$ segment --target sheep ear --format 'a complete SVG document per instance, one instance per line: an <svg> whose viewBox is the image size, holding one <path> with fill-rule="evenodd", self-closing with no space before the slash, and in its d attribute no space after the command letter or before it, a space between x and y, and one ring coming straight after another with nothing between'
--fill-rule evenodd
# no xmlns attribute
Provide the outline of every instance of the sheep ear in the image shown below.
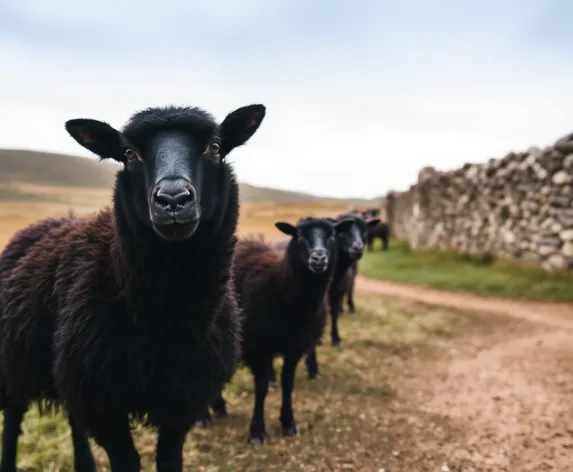
<svg viewBox="0 0 573 472"><path fill-rule="evenodd" d="M335 224L335 230L339 233L344 232L350 230L350 229L354 223L354 220L350 219L343 219Z"/></svg>
<svg viewBox="0 0 573 472"><path fill-rule="evenodd" d="M286 234L293 237L297 236L297 231L296 227L288 223L284 222L277 222L276 224L275 222L275 227L285 234Z"/></svg>
<svg viewBox="0 0 573 472"><path fill-rule="evenodd" d="M372 219L367 222L367 226L368 228L372 228L378 225L381 221L380 219L374 218L376 219Z"/></svg>
<svg viewBox="0 0 573 472"><path fill-rule="evenodd" d="M220 153L221 157L225 157L229 153L236 147L245 144L255 133L258 129L264 118L266 113L266 107L260 103L239 108L227 115L220 126L221 130L221 148Z"/></svg>
<svg viewBox="0 0 573 472"><path fill-rule="evenodd" d="M68 133L81 145L103 159L110 158L123 162L121 155L122 147L122 137L121 133L105 122L89 119L71 119L65 123L65 127Z"/></svg>

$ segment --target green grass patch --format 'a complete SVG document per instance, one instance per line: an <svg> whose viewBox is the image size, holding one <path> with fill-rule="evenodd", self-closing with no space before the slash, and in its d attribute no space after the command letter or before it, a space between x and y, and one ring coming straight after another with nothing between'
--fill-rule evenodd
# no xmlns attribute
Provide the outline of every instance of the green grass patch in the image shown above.
<svg viewBox="0 0 573 472"><path fill-rule="evenodd" d="M376 279L411 284L452 291L464 291L487 296L495 296L514 299L538 301L573 302L573 274L552 274L536 268L518 266L507 262L497 261L489 254L470 256L448 252L420 251L413 252L405 242L391 241L389 251L383 253L377 245L372 253L366 252L359 265L359 274Z"/></svg>

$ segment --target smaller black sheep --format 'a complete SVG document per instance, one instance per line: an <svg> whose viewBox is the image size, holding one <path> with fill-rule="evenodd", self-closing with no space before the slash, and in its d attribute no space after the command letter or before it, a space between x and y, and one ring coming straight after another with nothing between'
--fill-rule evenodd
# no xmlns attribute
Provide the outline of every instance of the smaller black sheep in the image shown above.
<svg viewBox="0 0 573 472"><path fill-rule="evenodd" d="M380 220L376 219L372 219L367 222L361 216L350 214L341 214L337 219L332 221L351 221L352 225L345 228L345 231L340 232L337 237L337 260L328 292L328 297L331 319L331 341L333 346L340 346L341 340L338 328L338 318L342 310L343 299L347 289L347 275L353 266L363 256L364 241L368 230L378 224ZM319 373L315 347L308 354L306 360L308 375L310 379L318 379Z"/></svg>
<svg viewBox="0 0 573 472"><path fill-rule="evenodd" d="M280 355L284 357L281 382L282 390L282 402L280 421L285 435L298 435L298 430L294 417L291 398L294 385L295 369L302 356L315 346L324 329L328 309L327 292L336 262L336 233L346 231L354 222L342 220L335 223L326 219L307 218L298 222L296 226L283 222L277 222L275 226L291 238L285 252L275 250L270 244L257 240L239 240L234 258L236 288L243 314L243 334L242 353L244 362L254 375L255 385L255 404L250 430L250 442L255 445L262 445L265 441L264 404L274 357ZM224 401L219 396L212 406L217 411L224 411Z"/></svg>
<svg viewBox="0 0 573 472"><path fill-rule="evenodd" d="M342 310L342 302L349 283L354 281L347 276L363 255L364 242L368 230L379 223L380 219L372 219L367 222L359 215L352 213L338 215L337 219L326 218L334 224L343 221L350 221L351 225L346 225L337 232L336 251L336 263L328 290L328 302L331 318L331 339L333 345L340 345L341 340L338 329L338 318ZM310 379L318 379L319 373L316 352L314 347L308 354L306 360L307 371ZM281 239L274 244L276 250L285 250L285 240ZM271 365L271 370L269 374L269 383L272 385L276 383L276 377Z"/></svg>
<svg viewBox="0 0 573 472"><path fill-rule="evenodd" d="M373 251L373 245L376 238L380 239L382 243L382 251L388 251L389 229L389 225L381 221L379 224L373 227L368 231L367 235L366 240L368 247L368 251L371 252Z"/></svg>

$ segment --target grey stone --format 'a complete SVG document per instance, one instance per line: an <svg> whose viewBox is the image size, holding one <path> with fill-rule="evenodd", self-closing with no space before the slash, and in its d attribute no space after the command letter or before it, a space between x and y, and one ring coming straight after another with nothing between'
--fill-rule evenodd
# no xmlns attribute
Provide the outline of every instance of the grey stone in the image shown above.
<svg viewBox="0 0 573 472"><path fill-rule="evenodd" d="M560 239L564 241L573 241L573 229L568 229L561 231L559 234Z"/></svg>
<svg viewBox="0 0 573 472"><path fill-rule="evenodd" d="M573 153L568 155L563 158L563 167L566 169L572 169L573 167Z"/></svg>
<svg viewBox="0 0 573 472"><path fill-rule="evenodd" d="M571 182L571 176L566 171L562 170L553 175L552 180L554 184L558 185L562 185L566 183Z"/></svg>
<svg viewBox="0 0 573 472"><path fill-rule="evenodd" d="M558 248L552 245L543 245L538 248L537 252L542 256L548 256L548 255L556 253L558 250Z"/></svg>
<svg viewBox="0 0 573 472"><path fill-rule="evenodd" d="M566 258L559 254L554 254L554 255L548 258L547 260L553 269L558 270L565 270L569 264Z"/></svg>
<svg viewBox="0 0 573 472"><path fill-rule="evenodd" d="M573 242L569 241L567 241L563 246L561 249L561 254L562 254L567 257L573 258Z"/></svg>
<svg viewBox="0 0 573 472"><path fill-rule="evenodd" d="M560 270L558 271L565 270L568 266L568 260L562 255L556 254L549 257L546 262L547 262L552 270Z"/></svg>

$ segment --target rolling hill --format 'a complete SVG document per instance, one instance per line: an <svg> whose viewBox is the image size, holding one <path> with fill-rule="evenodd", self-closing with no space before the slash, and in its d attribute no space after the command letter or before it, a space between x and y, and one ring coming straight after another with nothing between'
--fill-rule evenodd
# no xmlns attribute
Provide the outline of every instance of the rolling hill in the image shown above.
<svg viewBox="0 0 573 472"><path fill-rule="evenodd" d="M111 188L119 166L110 162L99 162L95 160L70 155L15 149L0 149L0 200L31 199L35 196L7 187L15 182L35 185L65 187L80 187L93 189L102 188ZM245 183L240 183L240 190L241 200L246 203L259 203L266 202L289 203L317 202L324 203L344 203L356 206L368 206L375 204L375 200L326 198L299 192L294 192L250 185Z"/></svg>

